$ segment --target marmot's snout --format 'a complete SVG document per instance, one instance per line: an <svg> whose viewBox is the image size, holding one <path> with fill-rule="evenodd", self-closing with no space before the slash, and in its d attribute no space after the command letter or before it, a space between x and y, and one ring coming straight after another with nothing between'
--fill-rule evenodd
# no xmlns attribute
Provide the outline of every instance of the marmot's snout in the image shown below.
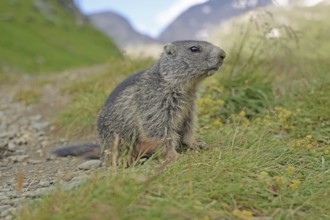
<svg viewBox="0 0 330 220"><path fill-rule="evenodd" d="M220 48L219 49L219 59L224 60L226 56L226 54L224 50Z"/></svg>
<svg viewBox="0 0 330 220"><path fill-rule="evenodd" d="M226 56L226 54L224 50L218 47L215 47L211 53L209 65L209 71L212 71L207 74L209 75L211 75L215 72L213 71L217 71L223 63L224 60Z"/></svg>

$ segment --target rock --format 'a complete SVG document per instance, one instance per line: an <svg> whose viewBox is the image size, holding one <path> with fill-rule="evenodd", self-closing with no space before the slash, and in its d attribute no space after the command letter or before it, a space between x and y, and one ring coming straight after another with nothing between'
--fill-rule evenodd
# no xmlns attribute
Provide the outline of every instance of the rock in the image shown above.
<svg viewBox="0 0 330 220"><path fill-rule="evenodd" d="M11 139L15 137L16 136L16 132L10 131L12 132L5 132L0 134L0 138L3 139L4 138Z"/></svg>
<svg viewBox="0 0 330 220"><path fill-rule="evenodd" d="M73 176L74 178L74 173L70 172L68 172L64 174L61 178L63 180L67 182L71 180L72 180Z"/></svg>
<svg viewBox="0 0 330 220"><path fill-rule="evenodd" d="M3 123L1 124L0 125L0 133L4 133L7 128L7 126Z"/></svg>
<svg viewBox="0 0 330 220"><path fill-rule="evenodd" d="M99 160L91 160L87 161L83 163L78 166L79 169L86 170L95 169L101 166L101 161Z"/></svg>
<svg viewBox="0 0 330 220"><path fill-rule="evenodd" d="M47 134L43 131L38 131L36 134L37 137L39 137L39 140L44 140L45 137L43 137Z"/></svg>
<svg viewBox="0 0 330 220"><path fill-rule="evenodd" d="M31 116L30 119L32 121L36 121L34 122L39 121L42 119L42 115L33 115L35 116Z"/></svg>
<svg viewBox="0 0 330 220"><path fill-rule="evenodd" d="M87 180L89 177L89 175L85 174L80 174L76 176L70 181L73 182L81 182Z"/></svg>
<svg viewBox="0 0 330 220"><path fill-rule="evenodd" d="M0 201L3 201L7 199L8 197L2 193L0 193Z"/></svg>
<svg viewBox="0 0 330 220"><path fill-rule="evenodd" d="M10 205L11 203L11 199L4 199L6 200L1 200L0 206L1 205Z"/></svg>
<svg viewBox="0 0 330 220"><path fill-rule="evenodd" d="M8 215L3 219L6 220L12 220L14 217L12 215Z"/></svg>
<svg viewBox="0 0 330 220"><path fill-rule="evenodd" d="M10 156L9 159L13 162L21 162L29 157L28 155L17 155L15 156Z"/></svg>
<svg viewBox="0 0 330 220"><path fill-rule="evenodd" d="M18 145L23 145L27 144L30 138L31 137L27 134L23 134L22 136L14 140L14 143Z"/></svg>
<svg viewBox="0 0 330 220"><path fill-rule="evenodd" d="M15 212L16 209L13 207L11 206L5 210L1 212L0 217L5 218L3 219L8 219L8 215L10 217L11 217L10 220L11 218L12 220L11 214Z"/></svg>
<svg viewBox="0 0 330 220"><path fill-rule="evenodd" d="M23 195L30 198L36 198L49 193L55 189L56 188L50 187L48 188L40 188L32 192L30 192Z"/></svg>
<svg viewBox="0 0 330 220"><path fill-rule="evenodd" d="M12 207L9 205L1 205L0 207L0 211L1 213L6 210L7 210Z"/></svg>
<svg viewBox="0 0 330 220"><path fill-rule="evenodd" d="M77 181L78 182L73 182L69 183L62 188L65 190L69 190L77 188L81 185L81 182Z"/></svg>
<svg viewBox="0 0 330 220"><path fill-rule="evenodd" d="M22 198L17 198L13 199L9 201L10 205L15 206L13 207L18 207L21 203L22 202Z"/></svg>
<svg viewBox="0 0 330 220"><path fill-rule="evenodd" d="M50 144L49 142L45 140L46 141L42 141L41 144L41 148L44 148Z"/></svg>
<svg viewBox="0 0 330 220"><path fill-rule="evenodd" d="M4 188L2 188L1 191L2 193L6 192L10 192L12 190L10 188L6 187Z"/></svg>
<svg viewBox="0 0 330 220"><path fill-rule="evenodd" d="M13 219L13 218L12 214L17 210L13 207L11 207L1 212L0 217L3 219L8 220Z"/></svg>
<svg viewBox="0 0 330 220"><path fill-rule="evenodd" d="M38 185L38 186L43 187L48 187L52 184L51 183L50 181L40 181Z"/></svg>
<svg viewBox="0 0 330 220"><path fill-rule="evenodd" d="M6 148L7 144L8 145L7 141L1 140L0 141L0 149L2 149Z"/></svg>
<svg viewBox="0 0 330 220"><path fill-rule="evenodd" d="M57 159L57 156L53 154L49 154L46 159L48 161L52 161Z"/></svg>
<svg viewBox="0 0 330 220"><path fill-rule="evenodd" d="M39 131L42 130L43 130L49 127L51 125L47 122L39 122L37 123L33 123L31 127Z"/></svg>
<svg viewBox="0 0 330 220"><path fill-rule="evenodd" d="M8 143L8 150L13 151L17 150L17 148L16 144L11 141Z"/></svg>
<svg viewBox="0 0 330 220"><path fill-rule="evenodd" d="M41 160L32 159L28 159L28 161L26 161L30 164L39 164L44 162Z"/></svg>

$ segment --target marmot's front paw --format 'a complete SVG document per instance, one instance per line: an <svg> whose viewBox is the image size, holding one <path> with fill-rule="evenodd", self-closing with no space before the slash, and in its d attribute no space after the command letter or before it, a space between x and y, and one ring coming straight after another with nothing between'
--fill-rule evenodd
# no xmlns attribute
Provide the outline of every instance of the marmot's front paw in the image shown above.
<svg viewBox="0 0 330 220"><path fill-rule="evenodd" d="M189 147L192 149L200 150L198 149L205 149L209 148L209 146L206 142L202 141L195 141L194 144L193 144Z"/></svg>
<svg viewBox="0 0 330 220"><path fill-rule="evenodd" d="M165 161L174 161L178 159L179 159L180 155L175 149L169 149L165 154L165 158L164 156Z"/></svg>

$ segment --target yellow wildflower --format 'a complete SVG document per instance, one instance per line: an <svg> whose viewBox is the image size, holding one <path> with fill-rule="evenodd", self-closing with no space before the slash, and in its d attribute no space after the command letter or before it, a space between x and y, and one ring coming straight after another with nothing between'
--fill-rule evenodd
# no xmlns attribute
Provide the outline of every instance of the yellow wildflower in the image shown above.
<svg viewBox="0 0 330 220"><path fill-rule="evenodd" d="M312 150L313 149L313 145L311 144L307 144L306 147L307 150Z"/></svg>
<svg viewBox="0 0 330 220"><path fill-rule="evenodd" d="M217 119L213 121L213 126L217 128L221 127L223 125L220 119Z"/></svg>
<svg viewBox="0 0 330 220"><path fill-rule="evenodd" d="M295 190L301 185L301 181L297 179L294 180L293 179L289 185L289 189L290 188L292 189Z"/></svg>
<svg viewBox="0 0 330 220"><path fill-rule="evenodd" d="M253 214L252 212L248 210L244 210L240 211L239 209L235 209L235 211L234 209L232 213L237 219L244 220L252 220L253 218Z"/></svg>
<svg viewBox="0 0 330 220"><path fill-rule="evenodd" d="M313 136L310 134L305 137L309 140L312 140Z"/></svg>
<svg viewBox="0 0 330 220"><path fill-rule="evenodd" d="M265 171L261 171L263 172L260 172L260 175L265 177L270 175L269 174L269 173Z"/></svg>
<svg viewBox="0 0 330 220"><path fill-rule="evenodd" d="M286 185L287 181L283 176L274 176L274 179L275 181L279 186Z"/></svg>
<svg viewBox="0 0 330 220"><path fill-rule="evenodd" d="M295 167L294 166L291 166L287 167L287 170L288 174L293 175L295 172Z"/></svg>
<svg viewBox="0 0 330 220"><path fill-rule="evenodd" d="M241 117L245 117L246 115L245 111L241 111L240 113L239 111L239 116Z"/></svg>

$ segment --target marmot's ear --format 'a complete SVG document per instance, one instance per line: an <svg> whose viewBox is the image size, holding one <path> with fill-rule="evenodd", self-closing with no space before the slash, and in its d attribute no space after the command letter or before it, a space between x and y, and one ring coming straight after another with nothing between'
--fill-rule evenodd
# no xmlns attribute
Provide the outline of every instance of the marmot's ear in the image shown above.
<svg viewBox="0 0 330 220"><path fill-rule="evenodd" d="M164 46L164 50L166 54L166 55L174 57L176 54L176 46L172 44L167 44Z"/></svg>

